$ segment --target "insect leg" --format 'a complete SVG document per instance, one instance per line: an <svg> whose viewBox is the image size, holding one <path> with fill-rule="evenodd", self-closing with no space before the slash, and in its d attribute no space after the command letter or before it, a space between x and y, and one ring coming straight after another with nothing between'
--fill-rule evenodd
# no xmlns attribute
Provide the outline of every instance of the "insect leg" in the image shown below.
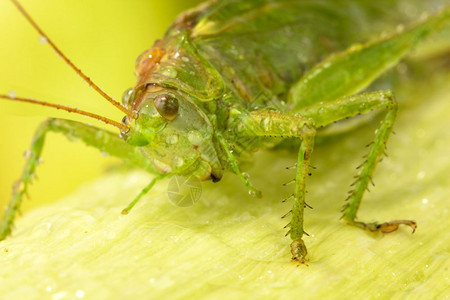
<svg viewBox="0 0 450 300"><path fill-rule="evenodd" d="M157 173L146 157L140 152L138 148L130 146L125 142L116 134L78 122L61 119L48 119L39 126L32 140L31 147L27 153L27 160L21 177L14 186L11 198L0 224L0 240L3 240L11 231L16 214L19 210L24 196L27 192L28 187L32 180L41 155L45 140L47 132L58 132L63 134L70 139L81 140L90 146L96 147L103 152L120 158L144 169L152 173Z"/></svg>
<svg viewBox="0 0 450 300"><path fill-rule="evenodd" d="M338 120L353 116L358 113L364 113L371 109L383 108L387 110L385 117L376 135L375 140L354 184L354 190L350 193L348 206L344 207L344 219L348 222L359 227L373 231L391 232L397 229L399 225L404 224L416 229L416 222L407 220L398 220L381 224L375 223L366 223L355 221L357 212L364 192L367 188L369 181L378 161L384 152L384 146L392 130L392 126L397 112L397 105L390 91L374 93L369 93L346 97L345 96L354 95L368 86L378 77L396 64L420 42L433 33L448 27L450 18L450 11L447 9L423 22L406 30L375 40L363 45L355 45L342 52L332 55L311 69L296 83L290 89L288 102L293 111L300 113L304 117L313 119L316 127L324 126Z"/></svg>
<svg viewBox="0 0 450 300"><path fill-rule="evenodd" d="M299 114L292 115L275 111L265 110L260 110L251 112L243 118L241 124L245 125L240 127L239 135L271 137L293 137L302 139L298 155L293 206L291 212L292 217L288 227L290 227L289 234L292 240L291 246L292 260L306 263L307 250L302 238L304 233L303 226L303 218L305 203L305 198L306 178L309 171L310 158L314 145L314 140L316 131L314 122L310 118L305 118Z"/></svg>
<svg viewBox="0 0 450 300"><path fill-rule="evenodd" d="M215 136L223 148L226 155L230 164L231 168L235 174L237 174L240 179L244 184L249 191L257 197L262 197L262 192L253 186L250 182L247 177L243 175L239 168L237 159L235 157L232 153L232 152L229 148L228 144L224 137L220 134L216 132Z"/></svg>
<svg viewBox="0 0 450 300"><path fill-rule="evenodd" d="M356 180L352 185L353 189L347 198L348 202L344 207L343 212L343 217L348 223L370 231L378 231L388 233L396 230L401 224L410 226L414 231L416 227L415 221L409 220L398 220L382 223L367 223L356 221L356 215L364 193L368 187L377 164L385 154L385 150L386 144L393 127L397 111L397 104L391 91L387 91L369 92L341 98L336 101L310 107L305 109L300 112L303 116L308 117L314 120L316 126L321 127L339 120L360 114L369 112L374 109L386 109L386 114L379 127L376 132L375 139L369 148L369 152L364 162L360 165Z"/></svg>
<svg viewBox="0 0 450 300"><path fill-rule="evenodd" d="M162 179L166 176L163 174L155 177L133 200L134 201L130 202L126 208L122 210L121 214L125 215L129 213L129 212L142 197L143 196L148 193L149 190L154 186L157 181Z"/></svg>

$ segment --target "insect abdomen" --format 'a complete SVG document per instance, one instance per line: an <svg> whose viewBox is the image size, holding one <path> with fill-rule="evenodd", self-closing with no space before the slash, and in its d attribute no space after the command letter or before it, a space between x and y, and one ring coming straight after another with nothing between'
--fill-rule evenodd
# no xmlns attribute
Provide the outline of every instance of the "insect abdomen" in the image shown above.
<svg viewBox="0 0 450 300"><path fill-rule="evenodd" d="M271 105L282 110L284 106L277 103L285 98L291 84L299 79L303 73L330 54L344 49L354 43L365 41L371 34L385 30L396 30L394 24L416 18L429 3L425 4L420 1L411 1L415 11L408 11L404 2L387 0L374 2L357 0L325 1L260 0L246 1L224 0L208 6L201 17L198 12L196 22L192 29L191 38L198 49L221 73L227 85L242 101L253 107Z"/></svg>

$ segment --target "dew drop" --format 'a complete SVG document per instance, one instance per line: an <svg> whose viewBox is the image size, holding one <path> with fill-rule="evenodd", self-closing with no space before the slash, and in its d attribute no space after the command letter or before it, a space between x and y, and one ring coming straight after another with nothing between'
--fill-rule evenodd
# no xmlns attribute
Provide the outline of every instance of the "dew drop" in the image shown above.
<svg viewBox="0 0 450 300"><path fill-rule="evenodd" d="M46 44L48 41L46 37L44 36L40 36L39 39L39 43L44 44Z"/></svg>
<svg viewBox="0 0 450 300"><path fill-rule="evenodd" d="M175 69L171 68L167 68L162 71L162 74L171 78L176 78L177 74L177 71Z"/></svg>
<svg viewBox="0 0 450 300"><path fill-rule="evenodd" d="M173 161L175 165L175 166L180 167L184 164L184 160L183 159L179 157L175 157Z"/></svg>
<svg viewBox="0 0 450 300"><path fill-rule="evenodd" d="M8 97L11 99L16 99L17 96L15 91L14 90L10 90L8 93Z"/></svg>
<svg viewBox="0 0 450 300"><path fill-rule="evenodd" d="M169 135L168 137L167 135L166 142L168 144L173 145L178 143L178 136L176 135Z"/></svg>
<svg viewBox="0 0 450 300"><path fill-rule="evenodd" d="M260 121L260 125L264 128L262 129L269 129L270 124L271 122L269 118L264 118Z"/></svg>
<svg viewBox="0 0 450 300"><path fill-rule="evenodd" d="M31 151L30 150L26 150L23 154L24 159L28 159L30 156L31 155Z"/></svg>
<svg viewBox="0 0 450 300"><path fill-rule="evenodd" d="M197 131L190 131L188 134L188 139L191 144L195 146L197 146L201 144L203 140L203 139L199 132Z"/></svg>

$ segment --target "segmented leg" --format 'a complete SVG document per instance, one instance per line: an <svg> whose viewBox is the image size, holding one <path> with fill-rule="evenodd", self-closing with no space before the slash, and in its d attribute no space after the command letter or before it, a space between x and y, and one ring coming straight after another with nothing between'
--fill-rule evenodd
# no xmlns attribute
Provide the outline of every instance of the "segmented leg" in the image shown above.
<svg viewBox="0 0 450 300"><path fill-rule="evenodd" d="M320 105L310 107L301 111L303 116L312 118L315 122L316 126L325 126L336 121L353 116L357 114L366 113L374 109L384 109L387 111L385 116L376 132L375 140L371 145L367 156L364 162L360 165L359 170L360 170L354 183L352 183L353 189L349 195L348 202L344 207L343 211L344 213L343 217L348 223L367 230L388 233L396 230L401 224L409 226L415 231L416 225L415 221L409 220L397 220L381 223L368 223L356 221L356 216L364 193L367 189L377 164L385 153L386 144L392 130L397 111L397 104L393 96L391 91L380 91L360 94L342 98L335 101Z"/></svg>
<svg viewBox="0 0 450 300"><path fill-rule="evenodd" d="M152 187L156 184L156 182L164 178L167 175L162 174L155 177L133 200L133 201L128 204L127 207L122 210L121 214L125 215L129 213L131 210L144 195L148 193Z"/></svg>
<svg viewBox="0 0 450 300"><path fill-rule="evenodd" d="M0 224L0 240L3 240L11 231L15 217L20 208L24 195L27 193L28 187L32 180L42 152L46 135L49 131L62 133L70 139L81 140L90 146L97 148L104 153L121 158L152 173L157 174L148 160L138 149L129 145L125 142L116 134L78 122L60 119L48 119L40 125L35 134L28 152L27 159L21 178L17 182L14 187L11 198Z"/></svg>
<svg viewBox="0 0 450 300"><path fill-rule="evenodd" d="M242 118L240 124L245 125L239 127L236 133L243 136L283 137L295 137L301 139L301 144L298 155L296 176L295 181L295 188L293 196L293 206L290 212L292 217L290 222L287 227L289 227L289 234L292 240L291 246L292 260L307 263L307 249L302 239L304 234L303 223L303 218L305 203L305 183L309 168L310 158L314 145L314 140L316 131L314 122L311 119L305 118L299 114L291 115L274 111L263 110L254 111Z"/></svg>
<svg viewBox="0 0 450 300"><path fill-rule="evenodd" d="M262 192L256 188L252 185L247 177L243 175L239 168L237 159L235 157L232 153L230 148L229 147L227 142L219 133L215 133L215 135L217 139L223 148L224 152L227 157L230 164L231 168L236 175L237 173L237 175L244 184L251 194L255 195L257 197L262 197Z"/></svg>
<svg viewBox="0 0 450 300"><path fill-rule="evenodd" d="M313 150L315 134L315 129L311 127L306 126L301 129L301 143L298 155L296 178L296 183L294 195L294 202L292 210L292 218L289 224L290 230L289 229L290 236L293 241L291 245L292 260L301 262L302 264L307 262L306 256L307 254L307 249L302 239L304 233L303 226L303 213L305 205L305 200L306 178L309 171L310 157Z"/></svg>
<svg viewBox="0 0 450 300"><path fill-rule="evenodd" d="M421 41L431 34L448 26L450 11L446 10L441 13L419 24L404 31L361 45L356 45L344 51L332 55L307 72L302 78L291 87L288 102L295 112L312 119L317 127L323 126L342 119L353 116L358 113L364 113L372 109L387 109L386 115L379 128L366 160L362 164L356 181L352 184L354 188L349 195L348 204L344 208L343 218L349 223L364 229L372 231L391 232L395 230L402 224L410 226L414 231L416 227L416 222L408 220L399 220L383 223L368 223L356 221L356 216L361 200L370 180L377 163L384 153L386 143L392 130L397 110L397 105L390 91L383 92L354 95L368 86L383 73L395 65Z"/></svg>

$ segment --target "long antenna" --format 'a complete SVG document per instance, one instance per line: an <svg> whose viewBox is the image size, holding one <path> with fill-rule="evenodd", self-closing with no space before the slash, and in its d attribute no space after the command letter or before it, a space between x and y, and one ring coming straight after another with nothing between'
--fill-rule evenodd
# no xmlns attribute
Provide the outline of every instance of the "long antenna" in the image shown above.
<svg viewBox="0 0 450 300"><path fill-rule="evenodd" d="M33 99L13 96L9 95L0 94L0 99L12 100L13 101L29 103L55 108L59 110L63 110L70 113L74 113L86 116L103 122L109 125L114 126L118 128L123 132L129 129L126 125L115 121L105 117L79 109L57 104L50 103Z"/></svg>
<svg viewBox="0 0 450 300"><path fill-rule="evenodd" d="M84 79L88 84L108 101L119 109L131 118L135 118L134 114L123 106L118 102L113 99L102 90L87 76L68 59L61 51L42 30L25 10L17 0L11 0L21 13L35 29L57 53L74 71Z"/></svg>

